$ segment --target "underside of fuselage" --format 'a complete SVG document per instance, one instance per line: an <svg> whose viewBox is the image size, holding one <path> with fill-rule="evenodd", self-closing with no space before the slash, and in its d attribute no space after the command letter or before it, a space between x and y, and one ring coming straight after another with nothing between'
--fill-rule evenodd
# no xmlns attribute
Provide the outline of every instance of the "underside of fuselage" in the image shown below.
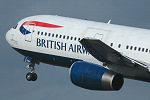
<svg viewBox="0 0 150 100"><path fill-rule="evenodd" d="M78 61L83 61L83 60L71 58L63 57L49 54L45 54L31 51L25 50L14 48L12 48L21 54L25 56L36 60L40 62L56 66L59 66L69 68L73 65L72 64ZM109 70L112 70L113 71L121 74L126 78L137 80L148 82L150 82L150 73L139 69L140 68L133 68L125 66L123 67L118 65L114 65L114 64L112 65L108 65ZM121 67L123 68L120 68Z"/></svg>
<svg viewBox="0 0 150 100"><path fill-rule="evenodd" d="M73 63L77 61L82 61L82 60L71 58L63 57L49 54L45 54L31 51L24 50L16 48L12 48L14 49L21 54L27 57L30 57L31 58L47 64L59 66L63 67L70 68Z"/></svg>

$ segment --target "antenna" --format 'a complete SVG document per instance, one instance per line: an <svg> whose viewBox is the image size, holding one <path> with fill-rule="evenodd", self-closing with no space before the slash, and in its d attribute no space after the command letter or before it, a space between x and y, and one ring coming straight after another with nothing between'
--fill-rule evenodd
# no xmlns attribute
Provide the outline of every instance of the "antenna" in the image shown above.
<svg viewBox="0 0 150 100"><path fill-rule="evenodd" d="M111 20L109 20L108 23L109 25L111 22Z"/></svg>

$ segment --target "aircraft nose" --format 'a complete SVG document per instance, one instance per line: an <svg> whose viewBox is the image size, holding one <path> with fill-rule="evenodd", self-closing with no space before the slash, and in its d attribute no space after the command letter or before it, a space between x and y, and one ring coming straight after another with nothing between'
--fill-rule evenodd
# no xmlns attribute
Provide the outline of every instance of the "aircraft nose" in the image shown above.
<svg viewBox="0 0 150 100"><path fill-rule="evenodd" d="M11 44L11 36L12 38L11 34L10 29L6 34L6 40L9 44L10 46Z"/></svg>

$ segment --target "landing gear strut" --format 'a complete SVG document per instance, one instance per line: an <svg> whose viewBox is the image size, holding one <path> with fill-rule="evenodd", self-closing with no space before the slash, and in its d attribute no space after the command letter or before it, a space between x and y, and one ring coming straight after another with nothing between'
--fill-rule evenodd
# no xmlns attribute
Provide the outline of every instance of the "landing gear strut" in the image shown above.
<svg viewBox="0 0 150 100"><path fill-rule="evenodd" d="M37 74L34 72L35 68L35 63L32 63L28 65L27 68L31 69L31 72L27 73L26 75L26 79L29 81L36 81L37 79Z"/></svg>

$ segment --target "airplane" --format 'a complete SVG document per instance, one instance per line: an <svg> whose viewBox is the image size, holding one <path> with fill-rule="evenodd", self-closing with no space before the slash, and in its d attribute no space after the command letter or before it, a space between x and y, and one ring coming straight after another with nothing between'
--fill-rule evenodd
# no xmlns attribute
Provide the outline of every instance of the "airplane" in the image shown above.
<svg viewBox="0 0 150 100"><path fill-rule="evenodd" d="M110 21L107 23L98 22L80 19L71 18L54 15L36 15L25 18L20 21L12 28L6 33L6 39L9 45L16 51L24 56L24 62L28 64L27 67L32 70L26 74L26 79L29 81L37 81L37 75L35 72L35 65L41 62L47 64L69 68L69 74L71 82L75 85L86 89L93 90L112 91L116 91L121 89L124 82L124 78L127 78L146 82L150 82L150 30L125 26L111 24Z"/></svg>

